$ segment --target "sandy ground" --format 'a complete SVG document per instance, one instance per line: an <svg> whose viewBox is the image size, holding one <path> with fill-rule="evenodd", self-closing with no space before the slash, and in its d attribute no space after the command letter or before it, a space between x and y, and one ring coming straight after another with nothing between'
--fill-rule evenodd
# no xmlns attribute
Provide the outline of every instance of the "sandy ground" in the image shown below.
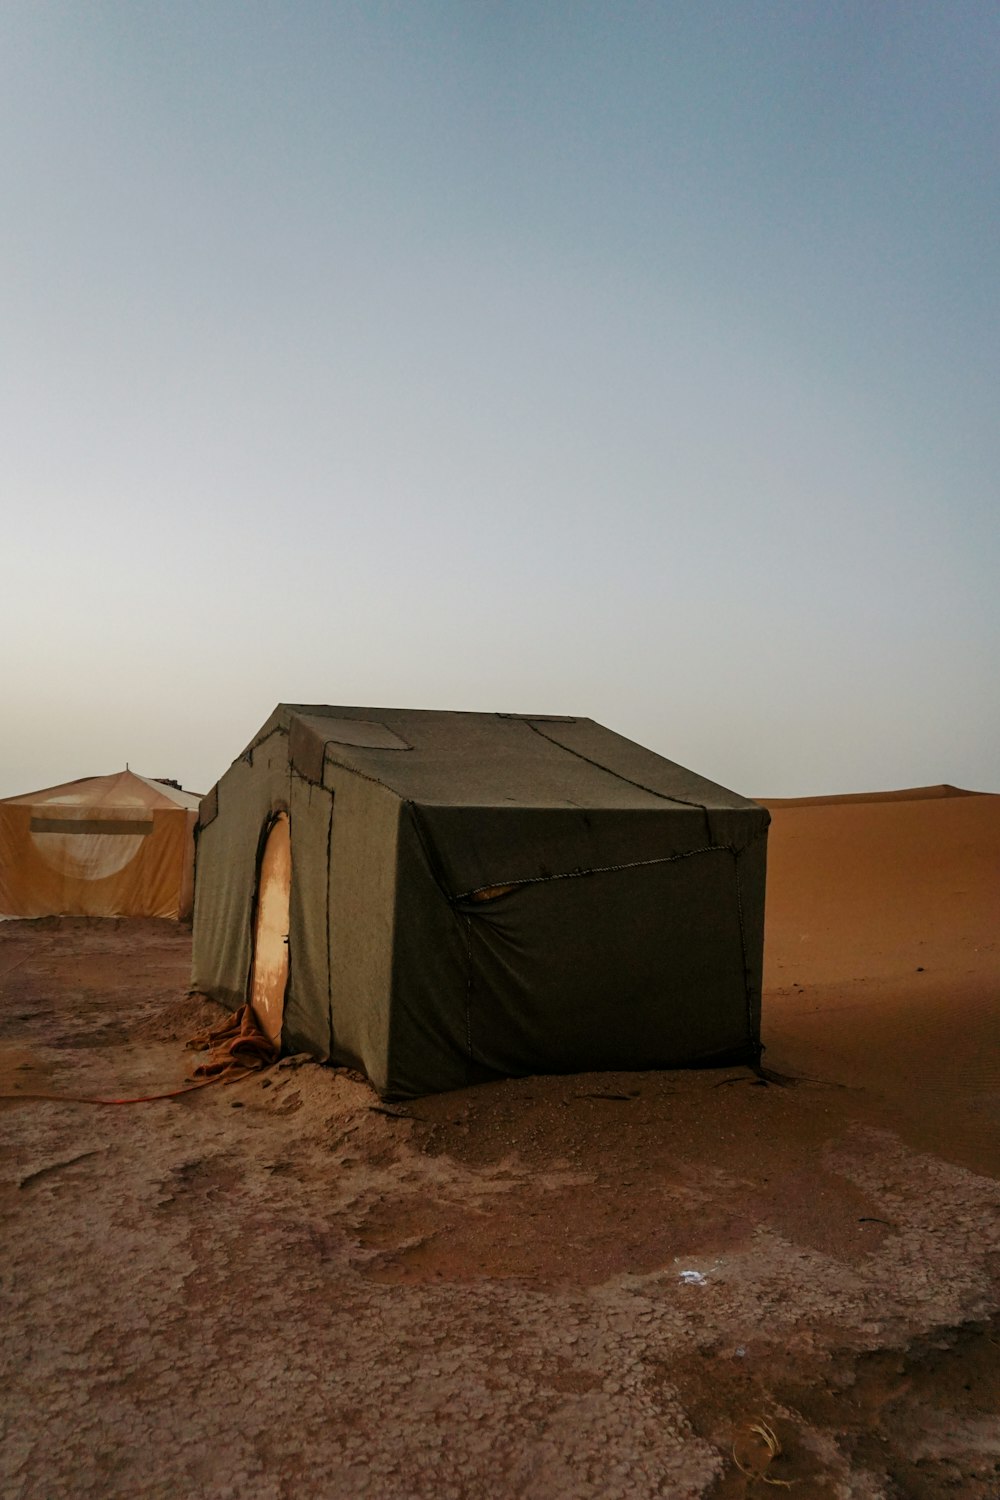
<svg viewBox="0 0 1000 1500"><path fill-rule="evenodd" d="M765 1418L784 1447L765 1470L800 1497L1000 1496L1000 798L931 794L913 798L773 805L764 1061L794 1083L765 1083L746 1070L532 1078L386 1107L354 1076L290 1060L263 1078L121 1109L15 1099L1 1104L3 1491L5 1497L369 1497L373 1500L757 1496L779 1492L737 1468L763 1468L770 1455L751 1425ZM191 1065L179 1045L208 1011L186 998L190 936L170 923L60 920L0 924L0 1091L145 1093L183 1083Z"/></svg>

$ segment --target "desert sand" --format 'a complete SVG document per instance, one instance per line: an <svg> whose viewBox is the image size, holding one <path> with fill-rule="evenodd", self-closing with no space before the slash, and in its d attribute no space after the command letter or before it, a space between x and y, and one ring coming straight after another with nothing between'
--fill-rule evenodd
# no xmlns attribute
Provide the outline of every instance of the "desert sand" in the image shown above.
<svg viewBox="0 0 1000 1500"><path fill-rule="evenodd" d="M386 1106L354 1075L289 1058L268 1074L148 1104L110 1108L17 1098L2 1100L3 1496L110 1496L529 1500L765 1496L781 1480L799 1497L1000 1496L1000 798L938 789L772 803L762 1077L744 1069L522 1079ZM190 934L171 923L59 920L0 924L0 1092L149 1093L183 1084L193 1061L180 1044L213 1010L186 995Z"/></svg>

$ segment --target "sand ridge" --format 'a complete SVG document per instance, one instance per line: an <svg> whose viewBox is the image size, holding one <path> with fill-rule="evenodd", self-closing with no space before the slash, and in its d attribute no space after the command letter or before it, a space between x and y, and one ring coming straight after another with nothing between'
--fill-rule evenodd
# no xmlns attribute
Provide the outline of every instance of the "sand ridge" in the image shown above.
<svg viewBox="0 0 1000 1500"><path fill-rule="evenodd" d="M771 810L796 807L841 806L849 804L866 804L905 801L932 801L944 798L991 795L962 789L946 783L884 791L834 794L788 798L759 797L754 799Z"/></svg>

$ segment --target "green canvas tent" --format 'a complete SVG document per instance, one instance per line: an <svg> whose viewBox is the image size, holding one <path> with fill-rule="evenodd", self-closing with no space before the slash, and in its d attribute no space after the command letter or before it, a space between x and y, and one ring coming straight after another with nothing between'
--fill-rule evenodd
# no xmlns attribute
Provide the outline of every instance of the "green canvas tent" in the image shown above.
<svg viewBox="0 0 1000 1500"><path fill-rule="evenodd" d="M195 987L235 1006L249 999L263 1024L284 1048L359 1066L384 1096L410 1096L504 1076L758 1059L759 1049L767 811L585 718L281 705L201 804L197 834L193 980Z"/></svg>

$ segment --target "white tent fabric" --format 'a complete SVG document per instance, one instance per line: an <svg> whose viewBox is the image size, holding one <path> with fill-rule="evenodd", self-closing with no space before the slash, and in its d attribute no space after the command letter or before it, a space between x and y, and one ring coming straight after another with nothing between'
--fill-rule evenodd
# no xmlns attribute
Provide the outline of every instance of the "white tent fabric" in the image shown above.
<svg viewBox="0 0 1000 1500"><path fill-rule="evenodd" d="M58 914L74 915L183 917L190 913L193 887L194 829L199 797L127 769L113 775L83 779L0 801L0 916L35 917Z"/></svg>

